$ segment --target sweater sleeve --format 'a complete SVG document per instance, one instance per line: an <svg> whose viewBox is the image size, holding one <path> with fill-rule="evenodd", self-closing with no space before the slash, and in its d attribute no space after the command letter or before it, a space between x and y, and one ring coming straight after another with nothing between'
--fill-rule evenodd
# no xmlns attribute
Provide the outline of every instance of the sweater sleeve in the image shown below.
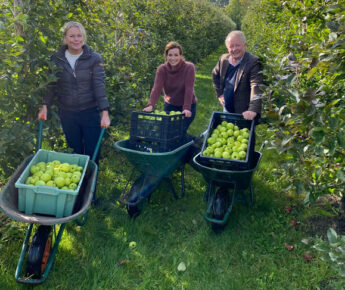
<svg viewBox="0 0 345 290"><path fill-rule="evenodd" d="M191 105L193 100L194 92L195 73L195 69L194 64L190 63L186 72L185 81L185 88L184 99L183 110L191 110Z"/></svg>
<svg viewBox="0 0 345 290"><path fill-rule="evenodd" d="M150 97L149 99L148 106L156 107L155 106L162 92L163 87L164 83L164 72L163 65L160 65L157 69L153 87L151 91Z"/></svg>

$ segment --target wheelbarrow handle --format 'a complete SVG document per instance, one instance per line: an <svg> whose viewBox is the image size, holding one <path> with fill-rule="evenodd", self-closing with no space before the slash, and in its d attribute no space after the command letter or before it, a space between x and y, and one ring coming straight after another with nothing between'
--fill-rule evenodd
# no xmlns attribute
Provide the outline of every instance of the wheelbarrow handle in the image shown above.
<svg viewBox="0 0 345 290"><path fill-rule="evenodd" d="M103 124L102 123L102 127L99 138L98 139L94 152L91 160L94 161L96 160L97 155L99 151L100 146L105 130L106 130L106 126Z"/></svg>
<svg viewBox="0 0 345 290"><path fill-rule="evenodd" d="M37 141L36 147L36 151L39 151L37 150L41 149L42 142L42 138L43 124L44 116L42 116L44 115L40 116L39 121L39 127Z"/></svg>
<svg viewBox="0 0 345 290"><path fill-rule="evenodd" d="M262 151L267 144L268 142L266 139L261 145L260 149L259 150L260 153L262 153Z"/></svg>

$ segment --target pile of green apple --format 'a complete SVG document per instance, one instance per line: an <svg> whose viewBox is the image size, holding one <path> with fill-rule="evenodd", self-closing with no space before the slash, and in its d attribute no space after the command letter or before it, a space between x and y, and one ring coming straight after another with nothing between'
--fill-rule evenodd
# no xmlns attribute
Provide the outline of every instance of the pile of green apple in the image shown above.
<svg viewBox="0 0 345 290"><path fill-rule="evenodd" d="M216 127L212 132L210 136L207 140L207 147L202 153L203 156L213 157L218 158L238 160L245 160L247 154L248 142L250 133L248 128L241 129L236 125L230 122L224 121Z"/></svg>
<svg viewBox="0 0 345 290"><path fill-rule="evenodd" d="M154 113L154 114L158 115L174 115L183 114L179 111L170 111L169 114L168 114L164 111L155 110Z"/></svg>
<svg viewBox="0 0 345 290"><path fill-rule="evenodd" d="M57 187L63 190L76 190L78 186L84 168L76 164L70 164L66 162L62 163L58 160L54 160L46 163L42 161L30 167L30 171L31 175L26 179L25 184L30 185L41 185L53 187Z"/></svg>

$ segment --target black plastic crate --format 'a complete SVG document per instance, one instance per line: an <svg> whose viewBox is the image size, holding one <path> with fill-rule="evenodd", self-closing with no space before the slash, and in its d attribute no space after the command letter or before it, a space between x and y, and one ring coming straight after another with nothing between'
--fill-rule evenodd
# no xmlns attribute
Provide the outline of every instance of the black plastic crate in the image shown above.
<svg viewBox="0 0 345 290"><path fill-rule="evenodd" d="M208 128L207 135L204 139L202 150L200 156L200 160L204 165L220 169L227 170L247 170L251 168L253 161L255 142L255 131L254 120L245 120L241 114L233 114L229 113L213 112L210 121ZM211 135L213 131L217 126L223 122L223 121L230 122L239 127L239 129L247 128L249 131L249 135L247 152L245 160L239 160L211 157L203 155L204 150L207 148L207 140Z"/></svg>
<svg viewBox="0 0 345 290"><path fill-rule="evenodd" d="M155 153L167 152L172 151L179 147L184 143L184 139L179 137L171 138L172 139L162 140L160 139L155 141L147 140L147 138L139 138L131 137L129 140L129 145L130 149L146 152Z"/></svg>
<svg viewBox="0 0 345 290"><path fill-rule="evenodd" d="M145 140L146 141L157 141L161 142L176 138L183 139L184 131L183 132L185 117L183 114L171 115L160 115L151 113L141 112L132 112L131 119L130 137L132 138Z"/></svg>

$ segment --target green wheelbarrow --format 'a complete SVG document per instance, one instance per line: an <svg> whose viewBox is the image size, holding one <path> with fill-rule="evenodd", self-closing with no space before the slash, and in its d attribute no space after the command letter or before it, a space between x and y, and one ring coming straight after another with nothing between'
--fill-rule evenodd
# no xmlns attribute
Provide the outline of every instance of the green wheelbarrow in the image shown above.
<svg viewBox="0 0 345 290"><path fill-rule="evenodd" d="M128 160L134 167L123 192L119 199L120 203L126 206L127 212L131 217L135 217L139 215L142 209L143 203L146 198L149 202L152 193L159 185L163 181L167 182L170 190L176 199L184 197L185 186L184 179L184 168L186 155L194 142L193 140L188 140L182 145L172 151L160 153L153 153L140 151L132 148L129 138L128 139L115 142L114 147L123 152ZM170 177L177 168L179 168L181 172L181 191L179 195L176 193ZM140 176L133 182L135 170L140 171ZM128 189L130 181L132 183L131 187Z"/></svg>
<svg viewBox="0 0 345 290"><path fill-rule="evenodd" d="M59 218L53 216L37 214L26 214L18 210L18 188L14 185L35 155L32 155L26 158L15 171L0 193L0 210L7 216L16 221L29 224L23 244L15 274L15 278L18 283L35 285L43 283L47 278L50 271L56 254L67 222L74 221L81 226L85 224L89 207L90 207L95 189L97 176L98 166L94 161L100 147L101 140L106 127L102 127L101 133L92 159L88 163L84 178L75 201L73 210L71 215ZM37 150L41 148L42 124L42 120L40 120Z"/></svg>
<svg viewBox="0 0 345 290"><path fill-rule="evenodd" d="M254 153L252 164L248 170L241 170L237 171L231 170L224 170L211 167L204 164L200 158L200 153L196 155L193 159L196 168L195 169L201 173L208 185L204 198L208 202L205 217L206 220L211 223L212 228L214 232L219 232L223 230L228 220L234 204L236 202L241 202L248 206L247 196L246 192L249 191L251 204L253 205L255 201L254 198L254 193L252 183L252 177L259 165L262 155L261 151L265 145L264 142L259 151ZM232 194L228 191L231 190Z"/></svg>

